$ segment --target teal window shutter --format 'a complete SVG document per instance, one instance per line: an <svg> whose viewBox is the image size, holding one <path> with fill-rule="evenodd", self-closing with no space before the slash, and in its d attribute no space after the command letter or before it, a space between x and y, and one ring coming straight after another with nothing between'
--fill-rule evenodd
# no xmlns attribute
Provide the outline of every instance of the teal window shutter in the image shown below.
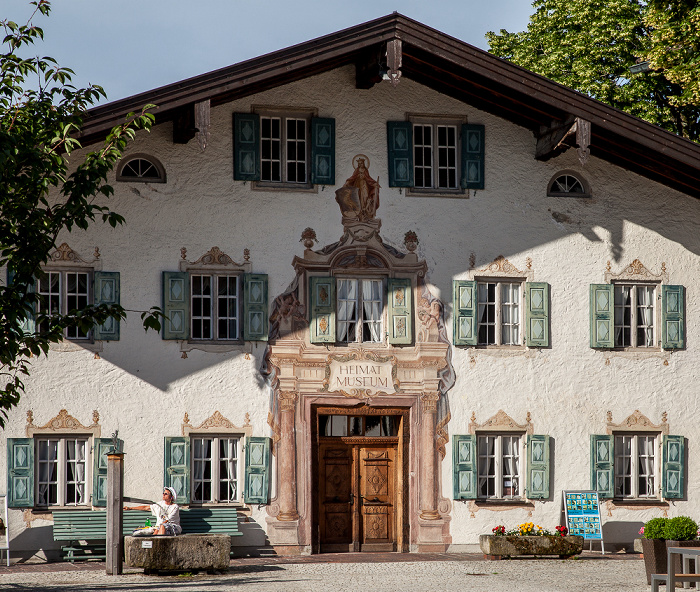
<svg viewBox="0 0 700 592"><path fill-rule="evenodd" d="M413 177L413 126L411 122L407 121L389 121L387 124L387 138L389 173L389 187L413 187L414 182Z"/></svg>
<svg viewBox="0 0 700 592"><path fill-rule="evenodd" d="M310 343L336 343L336 285L334 277L310 277L309 281L310 321Z"/></svg>
<svg viewBox="0 0 700 592"><path fill-rule="evenodd" d="M525 282L526 306L526 345L529 347L550 347L549 317L549 307L550 287L548 283L536 282Z"/></svg>
<svg viewBox="0 0 700 592"><path fill-rule="evenodd" d="M113 442L111 438L95 438L93 450L93 486L92 505L98 507L102 507L106 506L107 496L107 464L108 462L107 455L113 448ZM120 451L124 447L120 444Z"/></svg>
<svg viewBox="0 0 700 592"><path fill-rule="evenodd" d="M31 300L30 310L27 311L26 316L22 323L22 329L25 334L34 334L36 331L36 324L35 320L36 312L36 303L34 299ZM12 285L14 279L15 273L8 268L7 269L7 284L8 286ZM28 287L28 293L33 294L35 293L36 279Z"/></svg>
<svg viewBox="0 0 700 592"><path fill-rule="evenodd" d="M100 272L96 271L94 274L94 301L95 305L106 304L120 304L120 272ZM120 320L109 317L103 325L95 326L94 333L95 340L118 341L120 337Z"/></svg>
<svg viewBox="0 0 700 592"><path fill-rule="evenodd" d="M590 348L605 348L609 349L614 347L614 286L611 284L590 284Z"/></svg>
<svg viewBox="0 0 700 592"><path fill-rule="evenodd" d="M477 345L477 281L453 280L453 339L454 345L462 345L473 346Z"/></svg>
<svg viewBox="0 0 700 592"><path fill-rule="evenodd" d="M600 499L609 499L614 497L614 436L610 435L591 435L591 489L598 492Z"/></svg>
<svg viewBox="0 0 700 592"><path fill-rule="evenodd" d="M190 440L186 437L165 437L164 466L164 486L171 487L176 491L178 504L188 504L190 500Z"/></svg>
<svg viewBox="0 0 700 592"><path fill-rule="evenodd" d="M390 344L403 345L412 343L412 283L410 278L391 278L388 280L389 320L389 334L388 341Z"/></svg>
<svg viewBox="0 0 700 592"><path fill-rule="evenodd" d="M329 118L311 118L311 180L312 184L325 185L335 185L335 119Z"/></svg>
<svg viewBox="0 0 700 592"><path fill-rule="evenodd" d="M461 187L464 189L484 189L485 183L484 177L485 167L485 127L482 125L470 124L464 124L461 128L462 136L461 149L462 147L461 162Z"/></svg>
<svg viewBox="0 0 700 592"><path fill-rule="evenodd" d="M166 317L163 321L163 340L185 340L189 338L190 320L190 289L189 274L185 272L163 272L163 312Z"/></svg>
<svg viewBox="0 0 700 592"><path fill-rule="evenodd" d="M662 497L666 499L682 499L684 496L685 466L685 440L683 436L672 435L668 435L663 438L662 459Z"/></svg>
<svg viewBox="0 0 700 592"><path fill-rule="evenodd" d="M453 477L454 499L459 500L476 499L477 495L477 472L476 439L476 435L453 435Z"/></svg>
<svg viewBox="0 0 700 592"><path fill-rule="evenodd" d="M685 346L685 325L684 321L685 313L685 290L684 286L678 285L662 285L662 349L683 349Z"/></svg>
<svg viewBox="0 0 700 592"><path fill-rule="evenodd" d="M260 119L258 114L250 113L234 113L234 136L233 140L234 150L234 180L253 181L260 180Z"/></svg>
<svg viewBox="0 0 700 592"><path fill-rule="evenodd" d="M249 341L268 341L268 276L265 274L244 274L244 340Z"/></svg>
<svg viewBox="0 0 700 592"><path fill-rule="evenodd" d="M8 506L14 508L34 506L34 442L32 438L7 438L7 486Z"/></svg>
<svg viewBox="0 0 700 592"><path fill-rule="evenodd" d="M246 463L245 470L245 480L244 503L265 504L269 503L270 461L271 438L265 437L247 437L245 459Z"/></svg>
<svg viewBox="0 0 700 592"><path fill-rule="evenodd" d="M529 499L548 499L550 495L549 484L550 463L549 460L550 437L547 435L531 435L527 437L527 490L526 497Z"/></svg>

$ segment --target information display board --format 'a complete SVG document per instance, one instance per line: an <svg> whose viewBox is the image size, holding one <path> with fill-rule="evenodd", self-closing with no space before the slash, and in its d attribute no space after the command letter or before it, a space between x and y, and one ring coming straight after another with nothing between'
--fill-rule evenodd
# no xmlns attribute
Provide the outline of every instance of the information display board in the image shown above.
<svg viewBox="0 0 700 592"><path fill-rule="evenodd" d="M583 536L585 540L593 541L594 540L603 540L601 519L598 493L594 491L563 491L566 521L569 534Z"/></svg>

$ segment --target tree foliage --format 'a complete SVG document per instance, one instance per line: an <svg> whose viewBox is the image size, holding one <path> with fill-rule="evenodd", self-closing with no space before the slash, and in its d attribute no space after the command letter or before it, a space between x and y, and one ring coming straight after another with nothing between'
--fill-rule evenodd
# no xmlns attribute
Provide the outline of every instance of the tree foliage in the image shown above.
<svg viewBox="0 0 700 592"><path fill-rule="evenodd" d="M36 307L35 278L39 277L61 232L87 229L92 222L103 221L114 227L123 223L125 219L104 204L114 191L106 179L138 129L150 129L155 117L146 111L130 114L124 123L114 128L97 150L84 153L73 162L70 155L81 146L77 138L87 109L106 95L101 87L76 88L71 83L72 69L60 67L51 57L25 57L35 42L43 40L43 30L32 22L34 18L50 14L49 0L36 0L32 15L23 26L9 20L0 21L4 34L0 56L0 267L5 266L13 280L0 288L0 425L4 426L8 411L17 404L24 390L23 377L30 373L30 357L48 354L50 344L61 341L66 329L78 327L85 332L110 317L123 320L126 313L122 307L115 305L90 306L64 314L36 315L35 330L28 330ZM143 313L144 327L158 327L158 315Z"/></svg>
<svg viewBox="0 0 700 592"><path fill-rule="evenodd" d="M656 52L661 53L662 45L658 32L661 21L643 0L537 0L532 4L536 11L531 17L526 31L513 33L504 30L486 33L492 53L622 110L690 139L700 140L700 103L681 99L687 95L680 68L678 76L669 74L662 63L650 71L632 74L629 68L641 61L656 47ZM680 39L686 29L679 25L674 34ZM686 64L695 68L697 73L698 63L687 60Z"/></svg>

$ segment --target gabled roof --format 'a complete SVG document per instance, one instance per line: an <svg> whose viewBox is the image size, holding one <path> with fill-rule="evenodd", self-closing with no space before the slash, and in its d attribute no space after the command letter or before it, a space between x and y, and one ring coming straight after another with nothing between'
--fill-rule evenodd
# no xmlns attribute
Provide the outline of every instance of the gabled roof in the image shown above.
<svg viewBox="0 0 700 592"><path fill-rule="evenodd" d="M559 147L537 156L544 159L554 156L572 142L557 130L570 127L576 118L589 122L591 131L590 150L592 155L693 196L700 197L700 145L623 112L399 14L395 13L372 21L253 59L104 105L89 111L82 134L83 144L98 140L131 111L137 111L147 103L157 104L156 123L181 119L195 103L207 100L214 106L348 64L357 65L357 88L370 88L378 79L379 59L383 59L387 43L400 39L402 56L401 75L528 129L539 138L548 133L563 140Z"/></svg>

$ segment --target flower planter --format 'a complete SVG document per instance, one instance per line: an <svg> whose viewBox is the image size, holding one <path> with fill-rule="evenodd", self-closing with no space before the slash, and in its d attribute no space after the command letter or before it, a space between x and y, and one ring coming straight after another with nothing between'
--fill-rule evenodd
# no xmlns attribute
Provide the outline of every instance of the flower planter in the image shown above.
<svg viewBox="0 0 700 592"><path fill-rule="evenodd" d="M562 557L568 557L582 553L584 539L582 536L572 535L563 537L559 536L512 536L480 535L480 545L482 552L486 555L498 557L507 556L524 556L531 555L535 556L554 555Z"/></svg>
<svg viewBox="0 0 700 592"><path fill-rule="evenodd" d="M682 541L675 541L660 539L651 539L641 538L646 575L648 586L651 582L651 574L667 574L667 547L700 547L700 540ZM681 573L680 557L675 557L675 573Z"/></svg>

